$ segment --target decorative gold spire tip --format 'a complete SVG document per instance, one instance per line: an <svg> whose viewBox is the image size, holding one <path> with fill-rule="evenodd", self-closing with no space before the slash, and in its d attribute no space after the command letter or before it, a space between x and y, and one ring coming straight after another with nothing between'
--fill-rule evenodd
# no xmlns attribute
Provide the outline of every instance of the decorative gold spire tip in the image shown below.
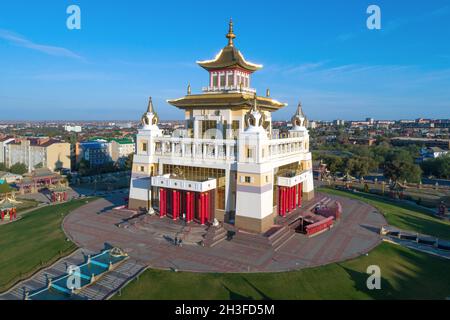
<svg viewBox="0 0 450 320"><path fill-rule="evenodd" d="M153 108L152 97L149 97L149 100L147 112L153 113Z"/></svg>
<svg viewBox="0 0 450 320"><path fill-rule="evenodd" d="M227 36L226 34L226 38L228 38L228 46L233 46L233 39L236 38L235 34L233 32L233 22L231 18L230 19L229 26L229 30Z"/></svg>

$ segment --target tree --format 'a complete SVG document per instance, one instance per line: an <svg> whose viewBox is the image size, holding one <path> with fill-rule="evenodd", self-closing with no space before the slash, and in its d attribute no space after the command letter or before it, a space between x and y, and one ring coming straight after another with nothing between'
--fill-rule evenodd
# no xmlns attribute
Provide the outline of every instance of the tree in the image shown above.
<svg viewBox="0 0 450 320"><path fill-rule="evenodd" d="M7 168L5 164L4 163L0 163L0 171L7 171Z"/></svg>
<svg viewBox="0 0 450 320"><path fill-rule="evenodd" d="M82 159L78 165L78 173L82 176L88 175L90 171L90 165L88 161L84 159Z"/></svg>
<svg viewBox="0 0 450 320"><path fill-rule="evenodd" d="M422 162L421 167L424 172L425 175L431 175L437 177L435 178L450 179L450 154L446 154L448 155L443 156L433 159L426 160Z"/></svg>
<svg viewBox="0 0 450 320"><path fill-rule="evenodd" d="M388 155L384 164L384 176L393 180L394 181L403 181L405 180L409 182L419 182L421 178L422 171L418 165L414 164L413 158L408 151L402 150L396 150Z"/></svg>
<svg viewBox="0 0 450 320"><path fill-rule="evenodd" d="M346 163L345 166L345 171L350 173L352 175L358 177L362 177L368 174L371 167L371 160L367 158L358 157L354 157L352 158L348 158Z"/></svg>
<svg viewBox="0 0 450 320"><path fill-rule="evenodd" d="M10 167L10 172L12 173L21 175L27 172L28 172L28 170L26 165L22 163L16 163Z"/></svg>
<svg viewBox="0 0 450 320"><path fill-rule="evenodd" d="M134 154L132 153L130 154L129 154L125 161L125 168L126 170L130 170L132 169L133 159Z"/></svg>
<svg viewBox="0 0 450 320"><path fill-rule="evenodd" d="M34 166L34 169L38 169L43 168L43 163L41 162L37 164Z"/></svg>
<svg viewBox="0 0 450 320"><path fill-rule="evenodd" d="M12 189L9 185L10 184L4 183L2 184L0 184L0 194L10 193Z"/></svg>
<svg viewBox="0 0 450 320"><path fill-rule="evenodd" d="M323 156L322 157L323 161L327 166L328 170L330 170L330 172L334 174L337 172L342 172L343 167L344 163L342 157L340 157L332 155L325 155Z"/></svg>

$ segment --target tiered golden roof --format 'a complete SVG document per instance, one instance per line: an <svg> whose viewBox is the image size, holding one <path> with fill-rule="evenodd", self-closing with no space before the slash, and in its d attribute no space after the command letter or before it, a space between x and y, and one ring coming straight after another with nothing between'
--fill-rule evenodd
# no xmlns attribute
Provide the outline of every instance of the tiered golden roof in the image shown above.
<svg viewBox="0 0 450 320"><path fill-rule="evenodd" d="M216 108L220 107L229 108L245 108L252 107L255 96L253 93L241 92L231 92L227 93L207 94L191 94L178 99L168 100L168 103L181 109L196 108ZM275 111L287 105L272 98L256 96L258 105L262 110Z"/></svg>
<svg viewBox="0 0 450 320"><path fill-rule="evenodd" d="M230 19L229 27L229 31L226 36L228 40L228 45L223 48L219 53L213 60L197 61L200 66L209 71L213 70L226 69L232 68L239 67L250 72L256 71L262 68L262 65L261 65L246 61L242 54L240 52L234 45L233 41L236 37L233 31L233 23Z"/></svg>

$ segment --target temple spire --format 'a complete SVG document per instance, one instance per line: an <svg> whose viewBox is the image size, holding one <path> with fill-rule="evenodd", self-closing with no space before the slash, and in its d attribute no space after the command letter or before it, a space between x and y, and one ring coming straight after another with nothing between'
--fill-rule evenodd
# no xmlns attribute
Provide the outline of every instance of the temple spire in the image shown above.
<svg viewBox="0 0 450 320"><path fill-rule="evenodd" d="M305 118L305 116L303 112L302 107L301 101L299 101L297 109L297 111L296 115L301 116Z"/></svg>
<svg viewBox="0 0 450 320"><path fill-rule="evenodd" d="M154 110L152 101L152 97L149 97L149 101L147 111L149 113L154 113Z"/></svg>
<svg viewBox="0 0 450 320"><path fill-rule="evenodd" d="M234 46L233 41L234 38L236 38L235 34L233 32L233 22L231 18L230 19L229 26L229 30L227 36L226 34L226 38L228 38L228 46L232 47Z"/></svg>

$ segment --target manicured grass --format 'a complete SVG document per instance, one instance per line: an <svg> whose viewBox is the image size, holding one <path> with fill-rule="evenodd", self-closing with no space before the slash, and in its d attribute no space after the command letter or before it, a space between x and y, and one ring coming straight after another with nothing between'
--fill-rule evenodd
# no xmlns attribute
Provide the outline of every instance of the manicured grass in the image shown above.
<svg viewBox="0 0 450 320"><path fill-rule="evenodd" d="M353 193L327 188L319 188L318 191L334 195L347 197L365 202L377 208L385 217L388 223L393 226L398 228L435 236L440 238L450 240L450 222L433 217L428 211L417 206L395 202L365 193Z"/></svg>
<svg viewBox="0 0 450 320"><path fill-rule="evenodd" d="M367 255L341 263L335 263L326 266L290 272L276 273L242 274L213 274L178 272L155 270L148 270L122 290L122 295L116 295L113 299L169 299L173 300L182 299L205 299L209 300L222 299L443 299L450 296L450 273L446 272L450 267L450 261L407 249L393 244L383 243ZM381 290L368 290L366 286L368 275L366 271L369 265L378 265L381 269Z"/></svg>
<svg viewBox="0 0 450 320"><path fill-rule="evenodd" d="M76 200L62 204L40 208L26 214L20 220L1 226L0 227L0 292L7 289L20 279L25 278L42 267L50 263L74 250L76 247L72 242L66 241L66 237L61 228L61 224L65 215L89 201L93 201L95 198Z"/></svg>
<svg viewBox="0 0 450 320"><path fill-rule="evenodd" d="M26 199L16 199L20 202L17 206L17 210L19 213L25 211L26 211L38 206L40 203L39 201Z"/></svg>

